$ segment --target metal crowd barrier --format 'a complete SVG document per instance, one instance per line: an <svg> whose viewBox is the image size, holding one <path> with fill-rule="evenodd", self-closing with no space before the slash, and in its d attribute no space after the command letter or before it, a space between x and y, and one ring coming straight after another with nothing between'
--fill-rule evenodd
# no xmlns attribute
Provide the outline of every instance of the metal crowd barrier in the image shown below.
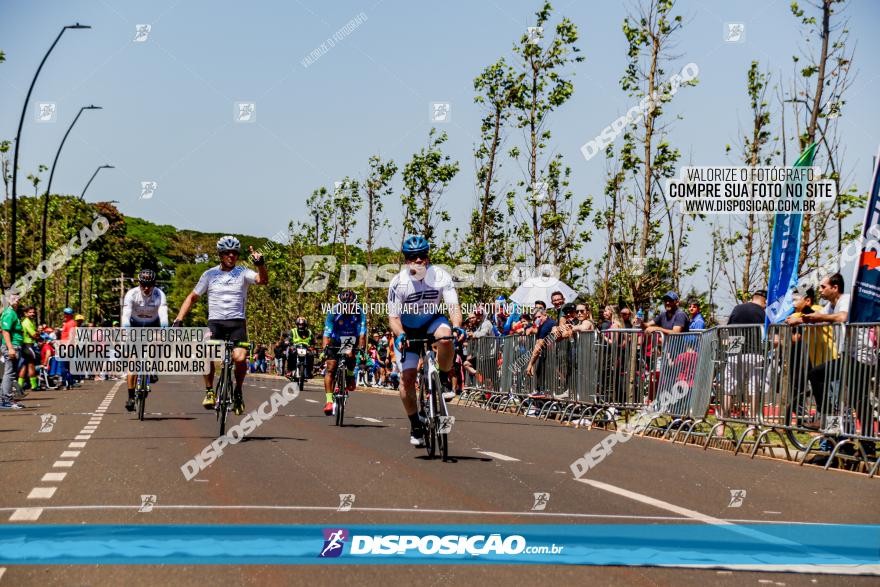
<svg viewBox="0 0 880 587"><path fill-rule="evenodd" d="M737 454L748 436L760 432L765 382L765 364L766 346L763 325L744 325L740 326L721 326L716 328L718 339L714 359L715 373L712 384L713 398L710 411L715 421L706 438L704 449L716 443L729 442ZM755 443L756 450L760 443Z"/></svg>
<svg viewBox="0 0 880 587"><path fill-rule="evenodd" d="M704 425L708 427L705 418L710 400L713 374L713 358L719 335L714 329L689 333L663 334L658 346L659 376L656 395L653 399L653 410L657 415L645 429L642 434L657 434L675 441L682 432L684 436L684 442L688 442L692 436L706 436L698 431Z"/></svg>
<svg viewBox="0 0 880 587"><path fill-rule="evenodd" d="M765 335L763 326L724 326L698 332L664 335L636 330L578 332L574 337L545 340L532 377L525 370L536 344L534 336L485 337L468 341L477 373L460 402L479 404L488 409L554 418L579 425L611 427L647 411L653 419L642 432L688 443L701 441L704 448L725 443L736 453L750 445L750 454L781 449L790 461L792 446L802 453L801 465L813 451L828 456L826 469L834 459L862 462L873 477L880 466L873 448L880 440L880 324L823 324L792 326L772 325Z"/></svg>
<svg viewBox="0 0 880 587"><path fill-rule="evenodd" d="M660 333L647 334L637 329L616 329L603 332L580 332L577 362L583 377L579 378L577 388L577 399L581 407L577 414L578 422L585 420L591 425L615 426L618 414L626 419L637 410L642 409L655 393L659 374L657 357L660 346Z"/></svg>

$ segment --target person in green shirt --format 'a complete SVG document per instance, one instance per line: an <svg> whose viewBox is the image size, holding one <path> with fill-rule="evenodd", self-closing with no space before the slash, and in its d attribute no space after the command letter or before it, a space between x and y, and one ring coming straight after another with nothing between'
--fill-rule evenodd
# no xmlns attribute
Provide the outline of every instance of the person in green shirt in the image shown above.
<svg viewBox="0 0 880 587"><path fill-rule="evenodd" d="M4 366L2 384L0 384L0 409L16 410L24 408L13 399L13 383L16 376L17 361L23 341L23 333L17 310L19 299L17 295L13 294L8 298L9 304L0 315L0 328L2 332L3 344L0 348L5 361Z"/></svg>
<svg viewBox="0 0 880 587"><path fill-rule="evenodd" d="M36 390L38 386L38 380L36 374L37 355L35 351L34 345L37 334L36 326L33 321L36 315L34 306L26 306L22 313L21 325L23 333L23 345L21 349L21 355L23 363L18 375L18 381L19 385L23 390L25 376L26 372L29 379L30 385L30 389Z"/></svg>

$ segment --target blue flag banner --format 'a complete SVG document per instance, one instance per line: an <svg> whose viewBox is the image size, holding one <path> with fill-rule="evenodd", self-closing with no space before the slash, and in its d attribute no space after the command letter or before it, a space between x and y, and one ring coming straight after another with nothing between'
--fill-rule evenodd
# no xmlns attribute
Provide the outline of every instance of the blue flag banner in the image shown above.
<svg viewBox="0 0 880 587"><path fill-rule="evenodd" d="M802 228L802 213L776 213L774 222L770 260L767 304L765 325L782 322L793 310L792 289L797 285L797 268L800 252ZM813 143L803 152L793 167L812 167L817 144Z"/></svg>
<svg viewBox="0 0 880 587"><path fill-rule="evenodd" d="M855 270L849 315L849 322L874 322L880 320L880 260L877 255L880 251L880 205L880 149L875 159L875 165L871 192L866 211L860 253L859 262Z"/></svg>
<svg viewBox="0 0 880 587"><path fill-rule="evenodd" d="M671 566L708 566L770 570L781 565L796 565L802 571L880 574L880 525L811 524L807 523L750 524L679 524L364 525L350 524L330 525L72 525L0 526L0 565L95 564L448 564L529 564Z"/></svg>

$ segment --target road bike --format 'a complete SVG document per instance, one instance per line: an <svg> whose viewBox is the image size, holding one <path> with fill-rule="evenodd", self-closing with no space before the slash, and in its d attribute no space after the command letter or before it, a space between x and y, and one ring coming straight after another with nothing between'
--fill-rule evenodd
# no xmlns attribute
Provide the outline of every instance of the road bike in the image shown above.
<svg viewBox="0 0 880 587"><path fill-rule="evenodd" d="M449 415L446 401L443 397L443 389L439 376L436 354L432 347L435 342L446 340L455 340L454 336L435 337L429 334L425 339L407 339L407 343L422 343L419 352L420 366L417 382L419 410L426 420L425 445L428 457L432 459L439 453L444 462L448 461L449 435L455 418ZM406 350L404 350L402 361L406 358Z"/></svg>
<svg viewBox="0 0 880 587"><path fill-rule="evenodd" d="M333 409L335 417L335 426L344 427L344 416L345 408L349 394L347 388L347 376L346 356L349 352L354 353L353 341L345 340L350 337L343 337L341 347L330 347L335 353L337 365L333 381Z"/></svg>
<svg viewBox="0 0 880 587"><path fill-rule="evenodd" d="M150 390L149 384L151 380L151 376L144 374L139 374L136 376L135 395L134 394L135 404L138 420L143 421L145 412L145 402Z"/></svg>
<svg viewBox="0 0 880 587"><path fill-rule="evenodd" d="M226 339L224 342L224 351L217 385L215 389L216 397L214 406L219 424L219 436L224 436L226 429L226 420L233 401L232 395L234 392L234 362L232 356L232 352L236 345L233 341Z"/></svg>

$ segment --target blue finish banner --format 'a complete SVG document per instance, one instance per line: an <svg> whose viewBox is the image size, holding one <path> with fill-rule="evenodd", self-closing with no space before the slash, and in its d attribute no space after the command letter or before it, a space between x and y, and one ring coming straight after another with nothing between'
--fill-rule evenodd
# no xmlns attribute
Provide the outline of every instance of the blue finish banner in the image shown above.
<svg viewBox="0 0 880 587"><path fill-rule="evenodd" d="M771 250L765 326L783 321L793 310L792 289L796 286L798 277L798 262L800 253L803 213L776 213L774 221L773 234ZM801 155L793 167L811 167L818 144L813 143Z"/></svg>
<svg viewBox="0 0 880 587"><path fill-rule="evenodd" d="M469 525L351 525L332 526L302 525L5 525L0 528L0 564L59 564L494 564L634 565L639 566L675 565L734 566L806 565L818 569L824 565L856 567L857 572L880 573L880 525L791 524L721 524Z"/></svg>
<svg viewBox="0 0 880 587"><path fill-rule="evenodd" d="M880 149L876 158L872 186L865 217L859 261L856 271L851 299L851 307L849 311L849 322L871 322L880 321L880 260L877 255L880 251L880 186Z"/></svg>

